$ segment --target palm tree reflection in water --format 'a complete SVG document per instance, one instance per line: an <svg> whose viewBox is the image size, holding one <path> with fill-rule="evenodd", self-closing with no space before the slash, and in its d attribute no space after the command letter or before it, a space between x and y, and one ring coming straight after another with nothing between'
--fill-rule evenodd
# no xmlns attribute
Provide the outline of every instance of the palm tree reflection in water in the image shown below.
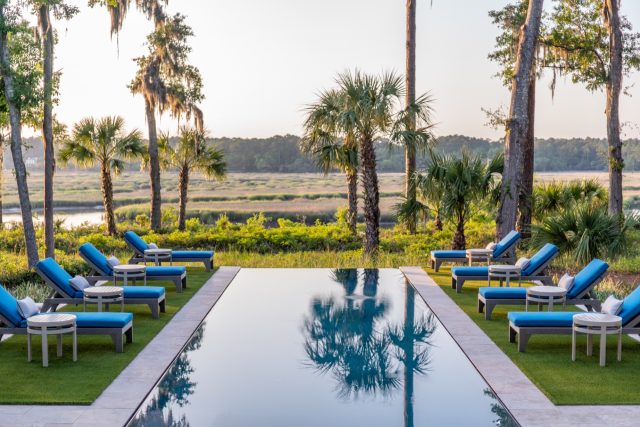
<svg viewBox="0 0 640 427"><path fill-rule="evenodd" d="M342 285L345 291L345 297L315 298L312 302L310 315L304 319L305 350L309 360L308 364L322 374L331 373L336 380L338 396L343 399L358 398L362 393L374 396L379 393L387 397L400 387L404 387L405 426L413 426L413 376L427 373L429 362L430 339L437 326L431 313L415 319L415 291L407 283L404 323L395 326L384 320L391 301L378 295L379 271L375 269L367 269L360 271L353 269L335 269L332 274L333 280ZM362 284L362 291L360 295L356 293L360 279Z"/></svg>
<svg viewBox="0 0 640 427"><path fill-rule="evenodd" d="M133 427L151 426L166 427L189 427L189 423L184 415L178 418L174 416L172 408L176 405L182 407L189 403L188 397L193 394L196 383L192 381L190 377L194 370L188 357L189 353L200 348L206 323L203 323L196 331L187 346L158 385L158 394L151 399L147 405L132 421L128 426Z"/></svg>

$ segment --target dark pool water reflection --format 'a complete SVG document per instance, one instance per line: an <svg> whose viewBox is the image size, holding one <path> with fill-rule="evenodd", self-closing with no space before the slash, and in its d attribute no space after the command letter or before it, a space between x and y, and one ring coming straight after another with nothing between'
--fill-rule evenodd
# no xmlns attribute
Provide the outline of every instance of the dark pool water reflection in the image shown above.
<svg viewBox="0 0 640 427"><path fill-rule="evenodd" d="M283 426L408 426L516 426L515 422L446 331L397 269L242 269L185 349L148 397L130 424L134 426Z"/></svg>

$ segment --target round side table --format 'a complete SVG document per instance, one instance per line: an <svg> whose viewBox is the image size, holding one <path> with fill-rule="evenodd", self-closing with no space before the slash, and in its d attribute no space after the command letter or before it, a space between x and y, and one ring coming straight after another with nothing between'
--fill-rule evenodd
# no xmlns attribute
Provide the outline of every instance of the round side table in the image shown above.
<svg viewBox="0 0 640 427"><path fill-rule="evenodd" d="M566 304L566 298L567 290L561 287L555 286L534 286L526 289L526 298L525 311L528 311L529 303L537 303L540 311L542 304L548 304L548 311L552 311L554 304Z"/></svg>
<svg viewBox="0 0 640 427"><path fill-rule="evenodd" d="M40 335L42 342L42 361L43 367L48 367L48 335L57 335L57 357L62 356L62 334L72 334L73 340L73 362L77 361L77 340L76 319L75 315L60 313L52 313L33 316L27 319L27 339L28 361L32 362L32 335Z"/></svg>
<svg viewBox="0 0 640 427"><path fill-rule="evenodd" d="M501 288L504 280L506 287L510 287L510 283L512 279L517 279L519 283L519 286L521 286L520 280L521 276L521 268L517 267L513 265L490 265L488 268L488 286L490 287L492 278L498 279Z"/></svg>
<svg viewBox="0 0 640 427"><path fill-rule="evenodd" d="M576 361L576 339L577 333L583 333L587 335L587 356L591 356L593 348L593 335L600 335L600 366L604 367L606 363L606 336L615 334L618 335L617 350L617 360L621 362L622 342L622 321L621 317L609 314L595 313L581 313L573 316L572 341L572 361Z"/></svg>
<svg viewBox="0 0 640 427"><path fill-rule="evenodd" d="M163 249L157 248L159 249L148 249L144 251L144 256L145 262L153 262L156 266L160 266L163 261L168 262L172 265L172 249Z"/></svg>
<svg viewBox="0 0 640 427"><path fill-rule="evenodd" d="M120 312L124 312L124 307L123 288L112 286L98 286L84 289L83 308L86 312L86 304L97 304L97 308L98 312L102 312L104 303L108 312L110 303L120 303Z"/></svg>
<svg viewBox="0 0 640 427"><path fill-rule="evenodd" d="M114 286L117 286L117 279L122 279L124 287L128 285L128 280L132 280L143 279L145 287L146 285L146 266L142 265L132 265L122 264L113 267L114 276L113 277L114 282Z"/></svg>
<svg viewBox="0 0 640 427"><path fill-rule="evenodd" d="M493 250L487 249L467 249L466 252L466 257L470 266L474 262L485 262L489 265L493 254Z"/></svg>

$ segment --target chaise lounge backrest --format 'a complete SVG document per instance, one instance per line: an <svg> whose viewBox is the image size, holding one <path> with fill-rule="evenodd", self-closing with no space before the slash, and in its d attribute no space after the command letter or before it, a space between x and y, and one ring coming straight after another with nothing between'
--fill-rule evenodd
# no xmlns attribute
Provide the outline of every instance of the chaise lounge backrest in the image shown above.
<svg viewBox="0 0 640 427"><path fill-rule="evenodd" d="M148 245L138 234L133 231L127 231L124 235L124 239L137 251L142 255L145 250L149 249Z"/></svg>
<svg viewBox="0 0 640 427"><path fill-rule="evenodd" d="M594 283L608 270L608 263L598 259L594 259L575 276L573 285L567 294L567 299L573 299L581 297L585 292L589 290Z"/></svg>
<svg viewBox="0 0 640 427"><path fill-rule="evenodd" d="M107 261L107 259L95 246L90 243L86 243L80 246L79 250L81 254L91 265L93 267L98 270L98 273L105 276L113 276L113 270L111 266Z"/></svg>
<svg viewBox="0 0 640 427"><path fill-rule="evenodd" d="M640 322L640 287L638 287L625 298L619 311L618 314L622 319L622 323L623 327L633 327L637 326Z"/></svg>
<svg viewBox="0 0 640 427"><path fill-rule="evenodd" d="M14 296L9 293L4 287L0 285L0 318L3 324L5 321L11 323L6 326L13 326L18 327L22 321L24 317L19 313L17 301Z"/></svg>
<svg viewBox="0 0 640 427"><path fill-rule="evenodd" d="M522 272L522 276L531 276L540 273L551 260L559 253L559 249L553 244L547 243L531 258L529 264Z"/></svg>
<svg viewBox="0 0 640 427"><path fill-rule="evenodd" d="M498 258L502 256L507 251L515 245L521 237L520 233L514 230L512 230L502 239L498 242L494 250L493 255L494 258Z"/></svg>
<svg viewBox="0 0 640 427"><path fill-rule="evenodd" d="M60 292L66 297L73 298L78 291L69 284L69 282L72 278L70 274L52 258L47 258L37 263L36 266L37 271L46 277L57 289Z"/></svg>

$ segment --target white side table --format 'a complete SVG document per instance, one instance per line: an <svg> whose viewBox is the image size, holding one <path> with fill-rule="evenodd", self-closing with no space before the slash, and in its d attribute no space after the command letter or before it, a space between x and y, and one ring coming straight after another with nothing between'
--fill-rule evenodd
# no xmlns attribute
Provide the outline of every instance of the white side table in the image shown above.
<svg viewBox="0 0 640 427"><path fill-rule="evenodd" d="M120 312L124 312L124 307L123 288L112 286L98 286L84 289L83 308L86 312L86 304L97 304L98 313L103 311L103 304L106 304L106 309L108 312L110 303L120 303Z"/></svg>
<svg viewBox="0 0 640 427"><path fill-rule="evenodd" d="M32 362L32 335L40 335L42 340L42 361L43 367L48 367L48 335L57 335L57 357L62 356L62 334L72 334L73 338L73 362L77 361L77 342L76 319L75 315L60 313L52 313L33 316L27 319L27 333L28 361Z"/></svg>
<svg viewBox="0 0 640 427"><path fill-rule="evenodd" d="M566 304L566 298L567 290L561 287L555 286L534 286L532 287L526 288L526 298L525 311L528 311L529 303L537 303L540 309L542 304L548 304L548 311L552 311L554 304Z"/></svg>
<svg viewBox="0 0 640 427"><path fill-rule="evenodd" d="M114 286L117 286L117 279L122 279L124 287L128 285L128 280L132 280L143 279L145 287L146 285L146 266L142 265L132 265L122 264L113 267L114 277L113 276Z"/></svg>
<svg viewBox="0 0 640 427"><path fill-rule="evenodd" d="M144 256L145 262L153 262L156 266L160 266L163 261L168 262L172 265L172 249L163 249L159 248L157 249L148 249L144 251Z"/></svg>
<svg viewBox="0 0 640 427"><path fill-rule="evenodd" d="M491 278L499 279L500 287L502 287L503 279L505 282L505 286L510 288L510 283L512 279L517 279L519 283L519 286L521 286L520 277L521 279L521 268L513 265L490 265L488 268L488 286L491 287Z"/></svg>
<svg viewBox="0 0 640 427"><path fill-rule="evenodd" d="M617 360L621 362L622 342L622 321L621 317L613 315L598 313L586 313L573 315L572 348L572 361L576 361L576 339L577 333L583 333L587 335L587 355L591 357L593 348L593 335L600 335L600 366L604 367L606 363L606 339L607 335L618 334Z"/></svg>
<svg viewBox="0 0 640 427"><path fill-rule="evenodd" d="M494 251L489 249L466 249L466 257L470 266L474 262L486 262L489 266Z"/></svg>

